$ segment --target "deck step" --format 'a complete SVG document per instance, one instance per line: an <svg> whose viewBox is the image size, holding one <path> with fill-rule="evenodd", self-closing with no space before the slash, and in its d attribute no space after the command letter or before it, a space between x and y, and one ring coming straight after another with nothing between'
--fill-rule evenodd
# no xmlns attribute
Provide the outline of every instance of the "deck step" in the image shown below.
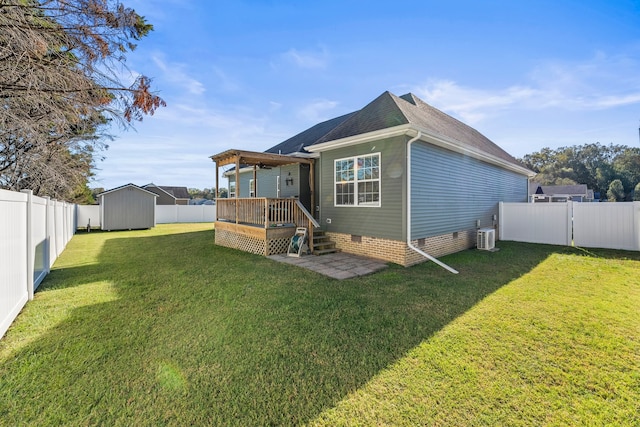
<svg viewBox="0 0 640 427"><path fill-rule="evenodd" d="M313 255L319 256L328 254L332 253L336 253L341 252L341 250L337 248L332 248L328 249L314 250Z"/></svg>
<svg viewBox="0 0 640 427"><path fill-rule="evenodd" d="M312 239L313 253L315 255L324 255L326 254L340 252L340 249L335 247L335 243L326 235L324 231L315 229L313 233Z"/></svg>

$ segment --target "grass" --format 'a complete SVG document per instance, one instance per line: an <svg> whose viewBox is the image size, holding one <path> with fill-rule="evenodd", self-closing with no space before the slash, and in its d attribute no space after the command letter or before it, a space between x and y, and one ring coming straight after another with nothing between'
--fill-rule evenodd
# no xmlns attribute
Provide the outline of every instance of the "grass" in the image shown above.
<svg viewBox="0 0 640 427"><path fill-rule="evenodd" d="M215 246L210 224L164 225L142 231L79 234L74 237L43 284L0 343L0 425L332 425L640 425L640 253L593 251L499 241L500 252L465 251L442 259L461 272L455 276L428 262L408 269L392 265L381 273L341 282L262 257Z"/></svg>

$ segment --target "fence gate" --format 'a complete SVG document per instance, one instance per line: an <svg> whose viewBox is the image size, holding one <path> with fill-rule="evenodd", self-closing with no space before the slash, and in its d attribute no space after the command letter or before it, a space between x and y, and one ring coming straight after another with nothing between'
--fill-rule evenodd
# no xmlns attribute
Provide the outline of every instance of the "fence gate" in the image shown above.
<svg viewBox="0 0 640 427"><path fill-rule="evenodd" d="M499 203L499 239L535 243L600 248L631 250L640 250L640 202L602 203L581 203L577 202L555 203Z"/></svg>

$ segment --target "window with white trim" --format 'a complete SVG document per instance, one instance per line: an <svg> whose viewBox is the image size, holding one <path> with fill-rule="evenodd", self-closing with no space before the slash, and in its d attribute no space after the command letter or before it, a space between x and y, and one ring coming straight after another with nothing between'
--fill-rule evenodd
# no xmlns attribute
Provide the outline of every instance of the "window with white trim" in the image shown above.
<svg viewBox="0 0 640 427"><path fill-rule="evenodd" d="M380 206L380 153L373 154L334 160L334 167L335 173L334 178L334 201L336 206Z"/></svg>
<svg viewBox="0 0 640 427"><path fill-rule="evenodd" d="M235 198L235 186L236 188L235 182L231 182L230 180L229 187L229 198Z"/></svg>
<svg viewBox="0 0 640 427"><path fill-rule="evenodd" d="M254 179L250 179L249 184L249 197L255 197L255 183Z"/></svg>

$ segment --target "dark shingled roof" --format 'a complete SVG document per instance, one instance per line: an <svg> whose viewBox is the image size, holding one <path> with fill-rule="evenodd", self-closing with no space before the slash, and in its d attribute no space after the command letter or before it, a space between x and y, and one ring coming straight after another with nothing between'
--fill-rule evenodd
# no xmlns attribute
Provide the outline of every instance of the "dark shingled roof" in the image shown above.
<svg viewBox="0 0 640 427"><path fill-rule="evenodd" d="M366 106L352 115L348 119L321 138L317 143L326 142L393 127L409 123L409 121L394 99L398 98L386 91Z"/></svg>
<svg viewBox="0 0 640 427"><path fill-rule="evenodd" d="M551 185L549 186L540 184L535 182L530 184L530 192L534 194L555 195L576 195L587 194L588 188L586 184L562 185ZM537 190L540 189L540 192Z"/></svg>
<svg viewBox="0 0 640 427"><path fill-rule="evenodd" d="M174 196L175 198L180 199L190 199L190 196L186 187L168 186L159 186L161 189Z"/></svg>
<svg viewBox="0 0 640 427"><path fill-rule="evenodd" d="M306 152L303 147L313 145L320 139L337 126L341 124L355 113L350 113L345 115L322 122L288 139L265 151L266 153L281 154L288 154L300 152Z"/></svg>
<svg viewBox="0 0 640 427"><path fill-rule="evenodd" d="M387 91L381 95L323 137L316 143L327 142L405 124L413 124L434 134L443 136L480 151L494 156L511 163L522 166L517 160L476 130L426 103L412 93L405 94L399 97Z"/></svg>
<svg viewBox="0 0 640 427"><path fill-rule="evenodd" d="M407 115L411 114L410 122L434 133L439 134L467 145L487 154L492 155L508 162L522 166L516 159L490 140L473 128L437 109L429 105L414 95L410 93L399 97L403 100L406 101L417 108L409 107L408 110L418 110L416 111L409 111Z"/></svg>
<svg viewBox="0 0 640 427"><path fill-rule="evenodd" d="M509 154L476 130L443 112L429 105L413 94L409 93L399 97L389 92L385 91L362 109L318 124L268 149L265 153L283 154L306 153L305 147L390 128L402 125L413 125L434 135L458 142L462 146L493 156L520 167L525 167Z"/></svg>

